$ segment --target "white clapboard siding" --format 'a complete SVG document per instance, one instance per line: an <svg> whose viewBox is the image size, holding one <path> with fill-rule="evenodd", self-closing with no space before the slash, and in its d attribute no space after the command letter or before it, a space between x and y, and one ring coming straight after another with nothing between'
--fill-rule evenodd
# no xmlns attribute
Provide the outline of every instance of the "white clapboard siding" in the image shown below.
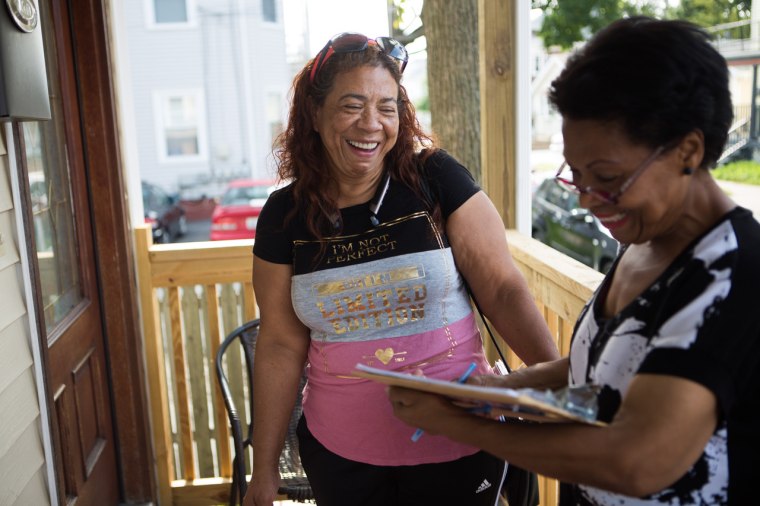
<svg viewBox="0 0 760 506"><path fill-rule="evenodd" d="M36 390L34 378L31 368L24 372L13 383L0 394L0 405L4 407L0 412L0 455L6 455L12 447L16 445L19 437L27 430L28 426L33 425L39 413L36 403L24 402L29 398L36 399ZM15 467L19 462L10 462L10 467ZM42 448L39 440L36 445ZM0 473L4 472L0 468Z"/></svg>
<svg viewBox="0 0 760 506"><path fill-rule="evenodd" d="M22 281L20 278L20 272L16 265L12 265L0 271L0 287L3 287L0 291L0 307L3 311L0 311L0 331L18 319L25 315L26 311L22 291ZM2 382L3 371L0 371L0 382Z"/></svg>
<svg viewBox="0 0 760 506"><path fill-rule="evenodd" d="M26 505L42 505L49 504L49 498L47 492L47 484L45 480L45 473L43 468L40 468L31 478L16 499L15 504L19 506Z"/></svg>
<svg viewBox="0 0 760 506"><path fill-rule="evenodd" d="M4 212L0 209L0 271L8 267L19 262L18 252L13 240L14 232L14 226L12 212ZM0 201L3 199L0 195Z"/></svg>
<svg viewBox="0 0 760 506"><path fill-rule="evenodd" d="M28 341L24 319L18 319L0 331L0 393L6 390L10 385L14 381L25 371L29 370L33 367L31 350L28 345Z"/></svg>
<svg viewBox="0 0 760 506"><path fill-rule="evenodd" d="M12 194L10 188L10 180L7 171L8 164L3 136L3 133L0 129L0 214L13 208L12 199Z"/></svg>
<svg viewBox="0 0 760 506"><path fill-rule="evenodd" d="M40 414L34 364L32 358L29 323L25 302L25 296L16 230L16 217L13 203L9 163L3 135L10 130L0 131L0 470L0 506L11 505L27 505L44 506L50 504L49 489L45 479L46 469L42 444Z"/></svg>
<svg viewBox="0 0 760 506"><path fill-rule="evenodd" d="M13 505L23 506L30 505L44 505L50 502L47 496L43 496L43 502L31 503L21 502L20 497L31 480L44 470L43 452L38 429L32 424L16 439L11 447L0 459L0 506ZM29 470L34 470L30 474Z"/></svg>

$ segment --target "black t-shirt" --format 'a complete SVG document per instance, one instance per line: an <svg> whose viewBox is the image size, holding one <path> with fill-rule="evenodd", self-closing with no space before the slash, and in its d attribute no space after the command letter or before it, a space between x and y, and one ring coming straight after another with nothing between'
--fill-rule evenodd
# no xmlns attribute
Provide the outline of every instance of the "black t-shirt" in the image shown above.
<svg viewBox="0 0 760 506"><path fill-rule="evenodd" d="M574 503L596 505L722 504L743 505L757 503L757 479L760 468L760 308L760 226L746 209L736 208L683 252L650 287L619 313L608 319L601 318L601 297L614 274L615 266L579 317L570 350L570 385L595 384L603 388L598 398L600 420L610 421L618 410L634 376L639 373L677 376L699 383L715 394L720 412L719 423L698 461L681 479L657 494L644 498L631 498L587 486L576 486Z"/></svg>
<svg viewBox="0 0 760 506"><path fill-rule="evenodd" d="M257 225L257 233L253 251L256 256L273 263L289 264L294 262L294 244L298 241L310 241L314 238L307 228L301 213L286 223L285 218L295 205L291 184L275 192L270 196L261 212ZM444 220L480 189L469 171L455 159L442 150L438 150L425 161L424 176L429 186L429 191L439 204ZM391 179L387 194L378 212L377 217L381 223L386 223L398 217L421 211L427 211L429 205L401 182ZM348 235L362 233L371 228L369 204L365 203L340 209L342 228L340 235ZM299 264L295 270L296 274L308 271L310 267L306 264ZM446 242L445 234L441 234ZM364 261L373 259L368 257Z"/></svg>

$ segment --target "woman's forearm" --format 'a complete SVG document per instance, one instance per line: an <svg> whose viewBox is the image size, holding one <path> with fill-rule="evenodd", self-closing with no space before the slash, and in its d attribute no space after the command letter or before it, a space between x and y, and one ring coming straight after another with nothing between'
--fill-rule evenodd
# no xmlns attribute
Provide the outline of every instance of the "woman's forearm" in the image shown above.
<svg viewBox="0 0 760 506"><path fill-rule="evenodd" d="M288 425L297 396L304 367L304 357L276 343L261 339L257 345L254 372L254 416L255 436L253 441L254 451L254 467L263 466L277 466Z"/></svg>
<svg viewBox="0 0 760 506"><path fill-rule="evenodd" d="M560 354L544 319L538 310L525 284L521 277L513 280L511 285L503 287L494 299L485 301L488 306L482 308L502 338L521 360L528 365L551 361L558 359Z"/></svg>

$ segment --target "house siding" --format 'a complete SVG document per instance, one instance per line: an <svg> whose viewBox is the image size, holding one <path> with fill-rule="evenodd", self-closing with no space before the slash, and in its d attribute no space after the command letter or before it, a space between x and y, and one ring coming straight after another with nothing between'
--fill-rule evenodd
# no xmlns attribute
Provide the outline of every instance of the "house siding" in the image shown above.
<svg viewBox="0 0 760 506"><path fill-rule="evenodd" d="M141 177L170 191L184 191L211 196L221 192L229 179L237 177L270 178L274 173L271 124L278 119L284 123L287 113L287 98L292 76L286 60L285 34L280 0L276 1L277 22L267 22L262 19L261 0L238 0L222 3L215 0L196 0L187 4L196 8L194 23L164 27L148 24L146 14L146 0L130 2L120 21L124 28L129 80L135 117L137 153ZM181 91L200 92L203 109L201 142L206 148L200 157L166 159L161 153L156 94ZM273 118L268 104L273 94L279 98L279 118Z"/></svg>
<svg viewBox="0 0 760 506"><path fill-rule="evenodd" d="M49 504L49 497L47 493L47 484L46 484L44 472L40 469L37 473L34 474L16 500L16 504L21 505L44 505Z"/></svg>
<svg viewBox="0 0 760 506"><path fill-rule="evenodd" d="M31 347L29 323L24 301L25 297L20 258L18 252L13 201L10 183L9 162L5 147L3 132L0 132L0 287L0 341L0 506L11 505L44 505L50 502L45 476L46 472L42 440L40 431L41 420Z"/></svg>

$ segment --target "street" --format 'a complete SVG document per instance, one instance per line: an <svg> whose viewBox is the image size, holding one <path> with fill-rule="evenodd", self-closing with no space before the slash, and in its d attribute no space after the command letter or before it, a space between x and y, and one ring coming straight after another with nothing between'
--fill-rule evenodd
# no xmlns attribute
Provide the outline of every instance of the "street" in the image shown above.
<svg viewBox="0 0 760 506"><path fill-rule="evenodd" d="M177 239L175 242L185 243L190 242L195 242L208 241L210 233L210 219L201 219L203 220L187 221L187 231L185 235Z"/></svg>
<svg viewBox="0 0 760 506"><path fill-rule="evenodd" d="M743 184L725 181L718 181L719 186L725 191L727 195L739 205L752 211L755 219L760 221L760 186Z"/></svg>

